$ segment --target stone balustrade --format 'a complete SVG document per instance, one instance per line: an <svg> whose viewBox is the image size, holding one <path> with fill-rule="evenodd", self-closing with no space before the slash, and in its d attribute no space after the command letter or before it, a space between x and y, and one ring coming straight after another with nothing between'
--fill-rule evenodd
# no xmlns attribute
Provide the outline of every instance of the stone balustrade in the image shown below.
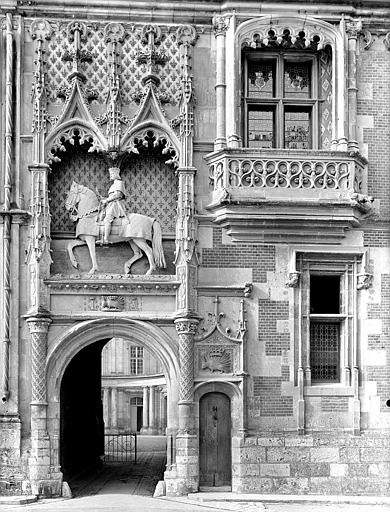
<svg viewBox="0 0 390 512"><path fill-rule="evenodd" d="M209 158L210 182L215 192L222 188L233 191L240 189L250 189L254 191L258 189L294 189L295 194L299 190L335 190L366 194L366 161L359 156L351 156L347 153L323 151L312 151L266 150L262 150L261 153L245 149L231 151L227 150L216 153Z"/></svg>
<svg viewBox="0 0 390 512"><path fill-rule="evenodd" d="M226 228L235 241L248 241L261 239L270 241L285 240L286 233L290 241L302 241L302 237L323 242L337 243L336 239L344 238L346 229L359 226L362 218L372 209L372 198L367 196L367 161L356 153L351 153L336 151L267 149L257 150L242 148L240 149L223 149L207 156L212 200L206 208L214 213L216 223Z"/></svg>

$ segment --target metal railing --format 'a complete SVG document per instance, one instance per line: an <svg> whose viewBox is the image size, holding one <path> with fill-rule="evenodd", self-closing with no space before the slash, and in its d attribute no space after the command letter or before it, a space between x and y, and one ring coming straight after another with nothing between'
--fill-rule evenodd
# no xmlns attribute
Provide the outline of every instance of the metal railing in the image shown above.
<svg viewBox="0 0 390 512"><path fill-rule="evenodd" d="M137 463L137 433L114 433L112 434L105 434L104 437L105 441L104 446L104 462L118 462L122 463L127 462Z"/></svg>

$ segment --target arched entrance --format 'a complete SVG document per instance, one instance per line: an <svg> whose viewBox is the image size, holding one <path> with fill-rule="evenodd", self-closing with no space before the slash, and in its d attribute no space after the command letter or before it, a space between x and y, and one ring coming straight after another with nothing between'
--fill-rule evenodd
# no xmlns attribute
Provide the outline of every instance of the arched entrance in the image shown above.
<svg viewBox="0 0 390 512"><path fill-rule="evenodd" d="M101 354L104 346L111 338L125 338L133 340L153 353L161 363L166 381L167 400L167 434L168 438L167 465L172 465L170 457L172 442L177 432L178 358L176 345L166 332L150 323L134 320L116 318L112 317L83 322L70 329L54 343L49 351L47 370L50 401L48 409L48 424L53 446L51 463L61 469L66 479L76 473L99 464L103 450L104 429L101 384Z"/></svg>
<svg viewBox="0 0 390 512"><path fill-rule="evenodd" d="M201 486L211 486L215 487L222 486L231 485L231 406L229 397L225 394L220 392L210 392L202 396L199 403L199 446L200 478L199 482Z"/></svg>

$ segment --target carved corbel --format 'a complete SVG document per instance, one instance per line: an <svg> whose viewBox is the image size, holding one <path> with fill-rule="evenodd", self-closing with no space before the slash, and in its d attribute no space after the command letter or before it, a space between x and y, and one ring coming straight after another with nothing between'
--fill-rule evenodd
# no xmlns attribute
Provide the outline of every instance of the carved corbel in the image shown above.
<svg viewBox="0 0 390 512"><path fill-rule="evenodd" d="M374 38L372 34L369 30L365 29L360 32L360 33L365 44L364 49L364 50L368 50L372 45L374 41Z"/></svg>
<svg viewBox="0 0 390 512"><path fill-rule="evenodd" d="M373 275L369 273L362 273L357 275L357 288L358 290L367 289L371 287L373 279Z"/></svg>
<svg viewBox="0 0 390 512"><path fill-rule="evenodd" d="M390 32L385 35L384 40L383 42L385 46L388 49L386 50L390 50Z"/></svg>
<svg viewBox="0 0 390 512"><path fill-rule="evenodd" d="M300 277L301 273L296 271L297 272L291 272L290 271L289 276L285 286L295 288L299 285L300 279Z"/></svg>
<svg viewBox="0 0 390 512"><path fill-rule="evenodd" d="M353 193L351 196L351 200L356 207L361 211L364 213L367 213L371 211L373 207L374 199L372 196L370 196L363 194L357 193Z"/></svg>
<svg viewBox="0 0 390 512"><path fill-rule="evenodd" d="M361 272L357 274L357 282L356 284L357 290L367 289L371 287L373 279L373 276L369 268L369 252L368 250L362 255L361 268Z"/></svg>

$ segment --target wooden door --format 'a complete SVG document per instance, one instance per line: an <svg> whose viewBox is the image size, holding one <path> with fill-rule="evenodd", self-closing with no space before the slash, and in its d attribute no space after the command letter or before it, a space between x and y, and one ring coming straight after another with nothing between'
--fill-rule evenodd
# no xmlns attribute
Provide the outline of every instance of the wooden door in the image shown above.
<svg viewBox="0 0 390 512"><path fill-rule="evenodd" d="M205 486L220 486L231 485L231 429L230 400L224 393L208 393L201 398L199 406L200 430L200 485Z"/></svg>

